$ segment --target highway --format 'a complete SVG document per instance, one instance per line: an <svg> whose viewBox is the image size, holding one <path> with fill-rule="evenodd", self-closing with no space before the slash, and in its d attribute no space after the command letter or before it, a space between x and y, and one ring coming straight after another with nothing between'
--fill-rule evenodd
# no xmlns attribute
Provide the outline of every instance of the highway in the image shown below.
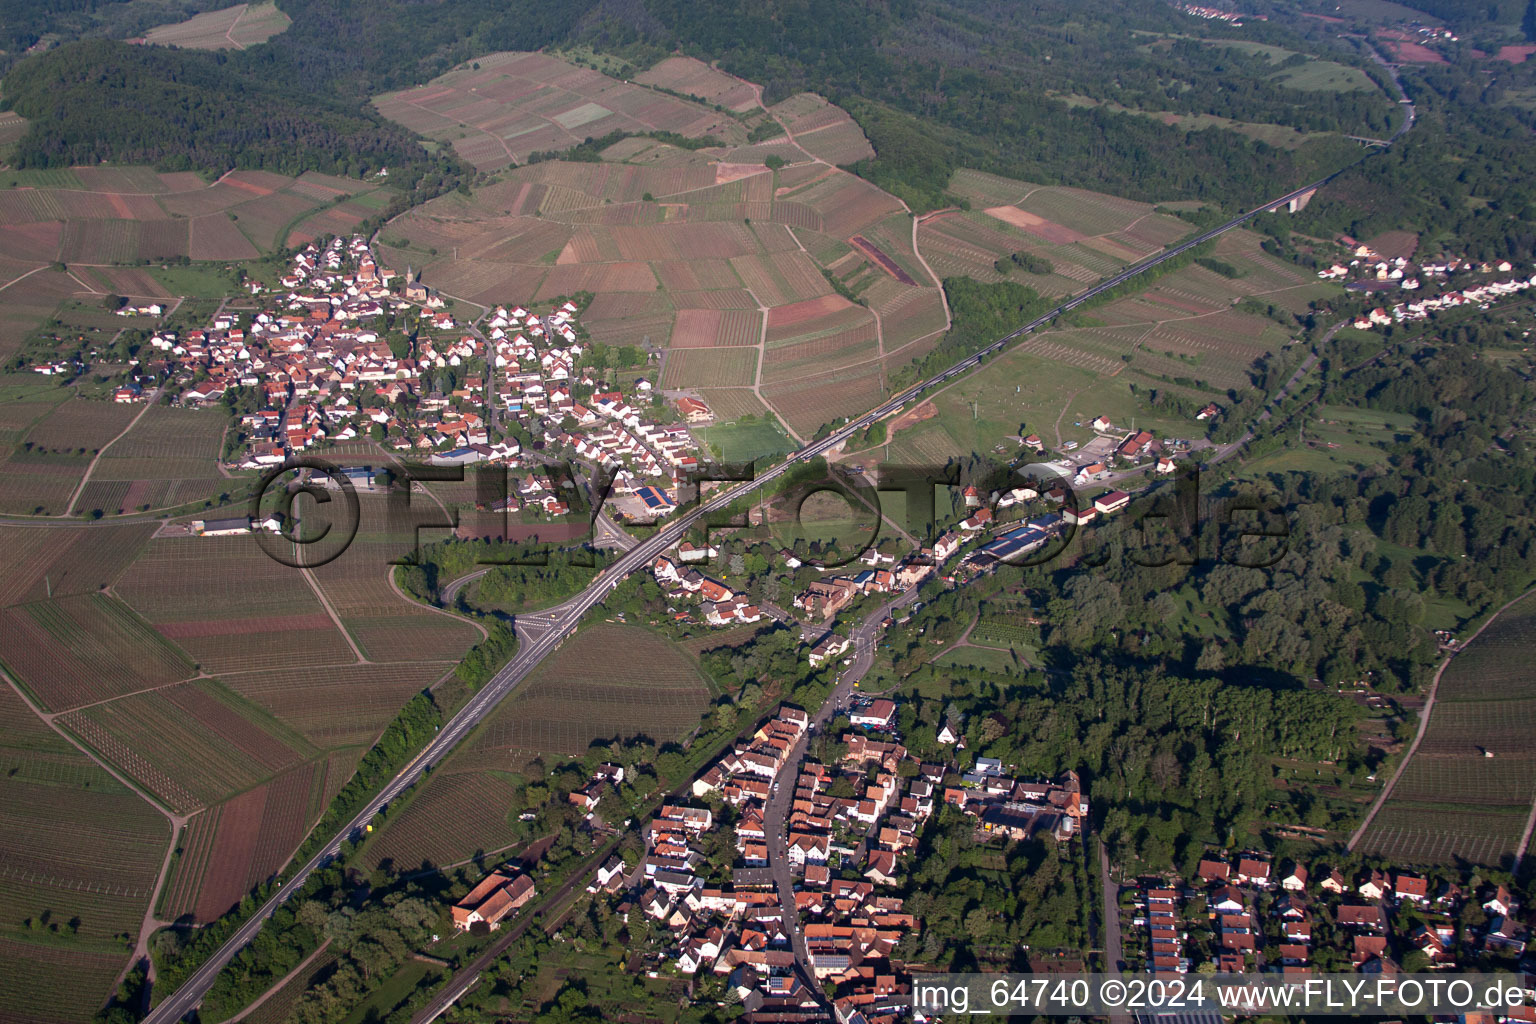
<svg viewBox="0 0 1536 1024"><path fill-rule="evenodd" d="M381 809L441 761L524 679L576 629L583 614L599 603L627 575L645 569L702 518L763 487L799 465L819 457L877 421L921 400L926 394L979 367L988 358L1086 302L1151 269L1335 179L1348 167L1288 192L1120 272L1068 300L925 381L892 398L823 438L792 453L786 460L689 508L679 507L670 523L625 552L580 595L543 613L519 618L519 648L514 658L443 727L433 741L316 854L292 874L288 881L197 970L145 1018L146 1024L171 1024L195 1009L220 972L256 935L266 918L301 887L312 872L337 855L341 844L368 824ZM96 525L78 521L4 520L7 525ZM1404 99L1407 118L1390 141L1399 139L1414 123L1414 107Z"/></svg>

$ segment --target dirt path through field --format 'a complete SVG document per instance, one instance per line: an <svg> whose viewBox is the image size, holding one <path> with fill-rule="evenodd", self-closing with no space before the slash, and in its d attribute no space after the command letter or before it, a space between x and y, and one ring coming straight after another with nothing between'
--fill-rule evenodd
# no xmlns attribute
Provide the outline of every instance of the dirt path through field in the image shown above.
<svg viewBox="0 0 1536 1024"><path fill-rule="evenodd" d="M1348 842L1347 849L1352 852L1392 793L1425 736L1443 675L1458 653L1475 641L1506 609L1535 592L1534 588L1523 593L1501 607L1483 623L1469 639L1444 659L1435 673L1425 704L1420 713L1418 729L1412 742L1393 774ZM1533 807L1516 855L1516 866L1528 845L1536 818L1536 806Z"/></svg>
<svg viewBox="0 0 1536 1024"><path fill-rule="evenodd" d="M157 401L161 389L157 388L145 399L143 408L122 431L99 449L88 465L80 483L72 494L62 515L66 518L73 515L75 505L88 482L100 459L108 449L130 431Z"/></svg>
<svg viewBox="0 0 1536 1024"><path fill-rule="evenodd" d="M766 359L766 336L768 328L769 309L749 287L745 289L757 305L760 316L760 332L757 346L758 356L754 378L751 389L759 401L768 409L774 412L781 426L799 445L804 446L807 442L774 407L761 391L763 366Z"/></svg>
<svg viewBox="0 0 1536 1024"><path fill-rule="evenodd" d="M49 265L45 264L34 268L16 277L0 286L0 292L18 283L28 277L43 270L49 269Z"/></svg>
<svg viewBox="0 0 1536 1024"><path fill-rule="evenodd" d="M309 568L301 568L301 574L309 584L320 602L323 608L356 656L357 664L369 664L370 662L345 626L329 600L320 587L312 572Z"/></svg>
<svg viewBox="0 0 1536 1024"><path fill-rule="evenodd" d="M249 4L240 5L235 18L226 30L225 37L237 50L244 50L245 46L233 38L232 32L249 9Z"/></svg>

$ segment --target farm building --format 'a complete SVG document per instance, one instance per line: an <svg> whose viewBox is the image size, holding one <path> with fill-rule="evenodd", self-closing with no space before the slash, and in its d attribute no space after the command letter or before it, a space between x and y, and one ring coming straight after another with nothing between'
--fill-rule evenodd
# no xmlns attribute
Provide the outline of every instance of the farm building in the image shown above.
<svg viewBox="0 0 1536 1024"><path fill-rule="evenodd" d="M210 520L197 520L192 523L193 532L199 536L212 537L233 536L252 532L249 518L245 517Z"/></svg>
<svg viewBox="0 0 1536 1024"><path fill-rule="evenodd" d="M526 875L513 875L499 869L487 876L451 909L451 913L455 926L461 931L467 931L477 922L484 921L493 931L506 916L524 905L535 893L534 882Z"/></svg>

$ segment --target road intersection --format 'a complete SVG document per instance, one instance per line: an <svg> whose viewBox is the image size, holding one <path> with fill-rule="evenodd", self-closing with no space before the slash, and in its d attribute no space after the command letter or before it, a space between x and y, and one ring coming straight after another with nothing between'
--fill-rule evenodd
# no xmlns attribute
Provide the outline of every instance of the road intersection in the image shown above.
<svg viewBox="0 0 1536 1024"><path fill-rule="evenodd" d="M919 384L886 401L747 480L728 485L690 508L680 507L669 523L621 554L586 590L560 605L529 617L518 629L520 643L517 653L438 733L429 745L373 798L323 848L290 874L282 886L197 970L145 1018L146 1024L171 1024L195 1009L224 967L251 941L274 910L297 892L312 872L336 856L346 841L364 828L382 809L436 766L548 656L575 632L583 616L631 574L645 569L705 518L844 443L874 423L921 401L930 391L978 368L990 357L1088 301L1265 213L1280 209L1345 173L1344 168L1268 201L1163 252L1124 269ZM872 635L858 644L853 669L873 657ZM1407 117L1391 141L1395 141L1414 124L1414 107L1405 100ZM81 521L19 520L22 525L89 525Z"/></svg>

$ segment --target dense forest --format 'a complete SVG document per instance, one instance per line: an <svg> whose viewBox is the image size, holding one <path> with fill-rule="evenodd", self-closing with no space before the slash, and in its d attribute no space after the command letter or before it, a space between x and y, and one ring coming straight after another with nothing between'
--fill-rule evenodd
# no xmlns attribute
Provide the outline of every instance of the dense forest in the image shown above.
<svg viewBox="0 0 1536 1024"><path fill-rule="evenodd" d="M1143 35L1207 31L1160 2L1134 5L1046 0L1023 7L972 0L899 0L865 5L839 0L835 14L806 0L761 3L658 0L550 5L459 0L451 4L286 1L291 28L248 51L214 54L76 42L23 62L6 87L7 103L36 122L17 152L27 167L106 158L220 172L231 166L315 166L328 171L400 166L411 177L447 172L405 144L406 133L381 123L366 102L379 92L415 85L485 52L582 42L646 65L676 50L720 60L727 69L764 84L769 102L811 88L850 108L871 138L879 158L859 170L920 208L938 204L954 166L970 166L1033 180L1080 184L1137 198L1194 197L1239 204L1339 166L1359 153L1335 137L1281 150L1224 130L1187 132L1110 108L1209 114L1297 127L1384 135L1398 111L1379 89L1335 93L1298 90L1287 85L1285 65L1194 38L1150 46ZM1329 59L1363 64L1353 47L1330 40L1293 38L1275 29L1277 43L1324 51ZM120 89L88 89L89 72L107 65Z"/></svg>
<svg viewBox="0 0 1536 1024"><path fill-rule="evenodd" d="M1349 232L1363 238L1387 229L1416 229L1424 235L1420 248L1434 253L1442 246L1479 258L1529 258L1536 253L1536 182L1529 172L1533 130L1530 114L1497 104L1504 86L1475 64L1426 65L1404 82L1419 112L1417 127L1389 150L1348 170L1334 185L1319 194L1298 219L1297 229L1307 233Z"/></svg>
<svg viewBox="0 0 1536 1024"><path fill-rule="evenodd" d="M22 167L92 164L104 161L151 164L166 169L218 172L236 166L293 174L316 170L358 177L386 168L409 183L427 172L432 163L412 134L292 79L253 68L248 61L178 50L131 46L103 40L90 40L51 50L17 66L6 78L6 96L13 109L37 123L18 145L14 159Z"/></svg>

